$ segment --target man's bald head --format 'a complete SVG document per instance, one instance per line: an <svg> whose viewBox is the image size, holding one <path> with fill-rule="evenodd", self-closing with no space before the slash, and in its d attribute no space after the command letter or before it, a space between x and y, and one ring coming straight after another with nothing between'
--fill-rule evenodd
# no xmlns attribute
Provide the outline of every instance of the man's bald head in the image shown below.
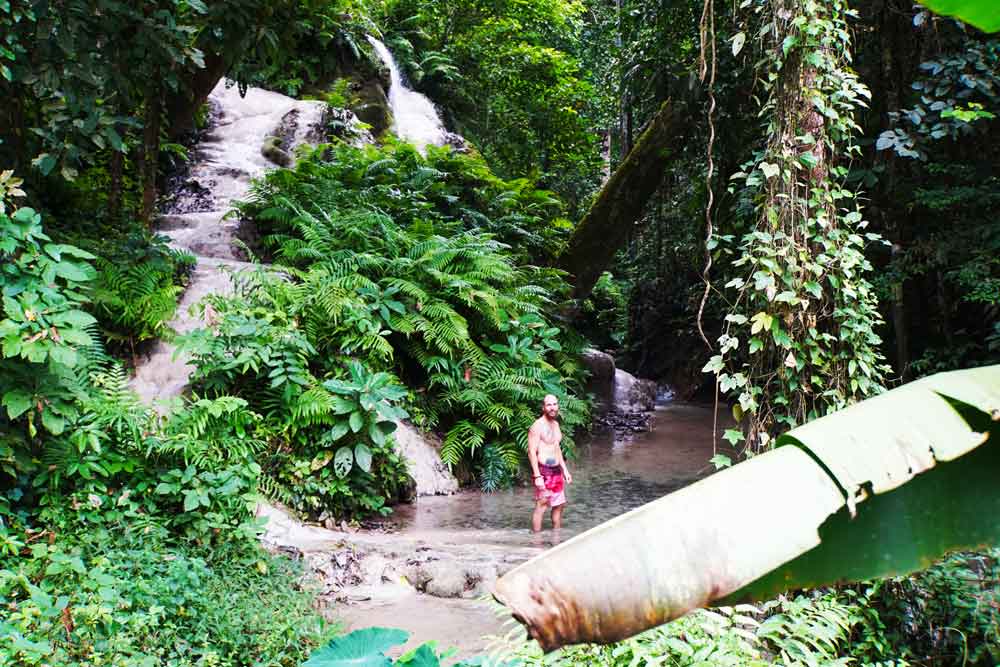
<svg viewBox="0 0 1000 667"><path fill-rule="evenodd" d="M556 396L552 394L547 394L543 399L542 414L549 419L554 419L558 416L559 408L558 400Z"/></svg>

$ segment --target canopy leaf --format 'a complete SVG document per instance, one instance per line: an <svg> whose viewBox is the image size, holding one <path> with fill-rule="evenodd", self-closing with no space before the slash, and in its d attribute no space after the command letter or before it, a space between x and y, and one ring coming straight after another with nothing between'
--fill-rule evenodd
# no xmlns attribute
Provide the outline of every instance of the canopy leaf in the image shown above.
<svg viewBox="0 0 1000 667"><path fill-rule="evenodd" d="M1000 30L1000 13L995 0L921 0L921 3L935 12L942 15L955 17L988 33Z"/></svg>

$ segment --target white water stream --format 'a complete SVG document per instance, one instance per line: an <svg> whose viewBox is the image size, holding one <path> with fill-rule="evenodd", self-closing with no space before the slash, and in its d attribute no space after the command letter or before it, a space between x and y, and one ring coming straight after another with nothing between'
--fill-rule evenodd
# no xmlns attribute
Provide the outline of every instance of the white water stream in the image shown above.
<svg viewBox="0 0 1000 667"><path fill-rule="evenodd" d="M399 67L388 48L378 39L368 36L369 41L384 64L388 67L390 74L390 88L388 94L390 106L393 116L393 130L398 137L412 143L421 149L428 144L441 145L445 143L447 134L442 121L433 103L425 96L408 87Z"/></svg>
<svg viewBox="0 0 1000 667"><path fill-rule="evenodd" d="M171 239L171 245L191 252L197 257L197 264L171 326L177 333L186 333L204 324L189 312L190 307L209 293L231 293L231 283L227 271L247 266L236 259L233 242L237 221L223 219L235 201L247 195L251 180L274 166L260 153L264 138L275 134L282 124L292 129L290 140L292 147L308 140L322 120L325 104L314 101L300 101L275 93L251 87L243 98L235 87L227 87L222 80L208 98L218 114L217 122L194 149L194 162L187 180L200 192L206 193L192 212L162 215L159 221L159 230ZM133 388L146 403L172 398L182 392L193 369L184 357L175 358L173 345L161 340L136 369Z"/></svg>

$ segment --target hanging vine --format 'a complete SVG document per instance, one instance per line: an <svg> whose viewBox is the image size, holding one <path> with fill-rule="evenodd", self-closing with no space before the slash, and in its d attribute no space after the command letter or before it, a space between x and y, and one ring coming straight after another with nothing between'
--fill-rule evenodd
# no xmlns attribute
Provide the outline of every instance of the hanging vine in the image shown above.
<svg viewBox="0 0 1000 667"><path fill-rule="evenodd" d="M858 127L852 117L871 95L850 68L850 36L845 18L853 13L843 0L756 0L755 8L763 23L758 36L766 43L758 68L767 96L760 113L766 120L767 145L733 179L744 182L740 194L750 212L748 229L736 242L734 267L739 274L726 284L732 297L725 331L718 341L718 352L703 369L717 374L720 389L736 401L735 415L742 420L742 430L728 430L724 436L733 443L745 442L748 454L769 446L777 432L822 415L881 390L886 367L878 350L881 341L875 329L881 321L872 287L865 275L872 268L863 253L867 242L882 242L877 235L863 232L866 226L855 194L845 187L846 163L859 149L851 138Z"/></svg>

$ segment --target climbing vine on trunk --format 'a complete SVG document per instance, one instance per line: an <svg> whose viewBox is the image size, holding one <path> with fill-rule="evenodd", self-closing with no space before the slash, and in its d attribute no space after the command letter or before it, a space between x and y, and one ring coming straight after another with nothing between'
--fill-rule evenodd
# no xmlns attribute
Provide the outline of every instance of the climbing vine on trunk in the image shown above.
<svg viewBox="0 0 1000 667"><path fill-rule="evenodd" d="M748 230L734 242L736 276L725 285L733 295L718 353L705 365L705 372L716 372L720 389L738 401L736 410L744 429L727 431L725 437L735 444L744 439L751 451L767 447L777 432L828 413L881 390L885 366L878 350L880 339L875 330L880 321L875 295L865 274L872 268L863 253L866 243L882 241L877 235L863 232L866 227L854 193L845 188L846 160L859 151L851 136L858 127L852 117L871 95L850 68L850 36L845 18L852 13L844 1L756 0L755 8L763 20L759 35L766 43L758 68L767 96L761 114L767 120L767 145L733 178L745 181L741 194L751 212Z"/></svg>

